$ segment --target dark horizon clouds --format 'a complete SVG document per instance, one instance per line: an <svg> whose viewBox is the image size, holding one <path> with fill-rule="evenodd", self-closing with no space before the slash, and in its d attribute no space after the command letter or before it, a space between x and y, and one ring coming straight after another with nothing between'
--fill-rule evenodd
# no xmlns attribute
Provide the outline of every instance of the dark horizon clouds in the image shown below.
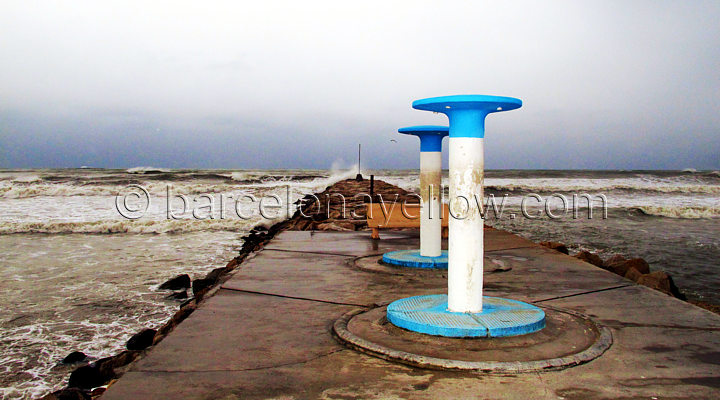
<svg viewBox="0 0 720 400"><path fill-rule="evenodd" d="M148 166L175 168L324 168L355 163L358 142L363 144L364 165L375 168L417 168L419 144L416 139L397 134L397 129L407 125L448 123L444 116L411 109L414 99L444 95L473 93L513 96L524 100L522 109L487 117L486 168L577 169L720 169L720 2L635 1L477 2L465 1L359 2L14 2L0 3L0 168L97 166L121 168Z"/></svg>

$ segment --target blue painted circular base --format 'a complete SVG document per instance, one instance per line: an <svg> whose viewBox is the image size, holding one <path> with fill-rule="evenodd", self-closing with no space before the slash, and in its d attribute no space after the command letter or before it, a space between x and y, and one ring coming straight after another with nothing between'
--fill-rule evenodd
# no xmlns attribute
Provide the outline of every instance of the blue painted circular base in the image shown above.
<svg viewBox="0 0 720 400"><path fill-rule="evenodd" d="M459 313L447 311L447 295L426 295L406 298L395 301L387 307L387 320L397 326L411 331L438 336L451 337L502 337L522 335L538 331L545 327L545 314L543 310L535 306L519 301L495 297L483 296L483 311L479 313Z"/></svg>
<svg viewBox="0 0 720 400"><path fill-rule="evenodd" d="M401 251L394 251L386 253L382 256L382 261L387 264L415 268L423 268L448 269L448 256L446 250L442 250L441 255L437 257L433 257L421 256L419 250L403 250Z"/></svg>

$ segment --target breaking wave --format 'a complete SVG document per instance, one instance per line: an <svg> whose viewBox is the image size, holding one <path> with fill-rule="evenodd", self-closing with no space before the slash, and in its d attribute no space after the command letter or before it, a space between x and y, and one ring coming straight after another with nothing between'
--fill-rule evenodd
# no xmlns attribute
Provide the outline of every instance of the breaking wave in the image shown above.
<svg viewBox="0 0 720 400"><path fill-rule="evenodd" d="M16 179L9 181L0 182L0 198L23 198L45 196L115 196L126 190L127 186L131 184L141 185L154 195L165 196L169 184L173 193L191 195L196 194L231 193L240 191L269 189L287 186L293 189L301 190L306 189L321 189L343 179L347 179L356 176L353 170L347 171L338 171L326 176L308 174L304 175L263 175L259 173L233 173L231 177L218 174L195 174L190 180L180 175L161 173L152 177L143 176L142 180L134 179L115 180L111 182L96 181L86 182L49 182L47 178L31 177L25 177L21 180Z"/></svg>
<svg viewBox="0 0 720 400"><path fill-rule="evenodd" d="M229 218L221 220L217 219L213 220L183 219L174 220L170 219L160 220L128 220L124 219L80 222L0 222L0 234L27 233L40 233L57 234L68 233L101 234L133 233L144 234L203 232L214 231L242 231L250 229L260 218L255 218L244 220L236 217L233 219Z"/></svg>
<svg viewBox="0 0 720 400"><path fill-rule="evenodd" d="M720 193L720 185L714 184L658 184L646 183L642 184L634 183L605 183L596 181L585 184L565 184L555 185L551 183L535 184L530 183L526 184L500 184L486 185L485 189L489 191L502 192L560 192L603 191L607 192L612 191L630 191L652 193L686 193L709 194L716 194Z"/></svg>
<svg viewBox="0 0 720 400"><path fill-rule="evenodd" d="M720 206L708 206L710 207L694 206L677 207L673 206L640 206L631 208L632 209L645 215L666 217L671 218L696 219L704 219L720 217Z"/></svg>
<svg viewBox="0 0 720 400"><path fill-rule="evenodd" d="M169 170L160 168L145 166L138 166L140 167L135 167L127 169L126 172L132 174L141 174L162 173L169 172Z"/></svg>

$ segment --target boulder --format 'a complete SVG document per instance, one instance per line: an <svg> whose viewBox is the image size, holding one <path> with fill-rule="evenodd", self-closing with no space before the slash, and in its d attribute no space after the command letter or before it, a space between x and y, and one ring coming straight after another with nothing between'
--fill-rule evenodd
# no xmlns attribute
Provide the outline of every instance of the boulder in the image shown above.
<svg viewBox="0 0 720 400"><path fill-rule="evenodd" d="M639 272L642 274L646 274L650 273L650 268L648 263L644 259L640 258L634 258L630 259L617 260L610 263L610 259L605 262L606 268L611 271L621 276L625 276L631 268L635 268Z"/></svg>
<svg viewBox="0 0 720 400"><path fill-rule="evenodd" d="M191 283L191 280L188 274L183 274L174 277L160 285L158 289L167 290L177 290L189 288Z"/></svg>
<svg viewBox="0 0 720 400"><path fill-rule="evenodd" d="M216 281L217 280L209 279L197 279L192 282L192 287L193 295L198 298L198 294L211 287Z"/></svg>
<svg viewBox="0 0 720 400"><path fill-rule="evenodd" d="M631 280L637 283L639 279L643 274L633 267L631 267L624 276L626 278Z"/></svg>
<svg viewBox="0 0 720 400"><path fill-rule="evenodd" d="M644 274L638 279L637 283L651 288L681 299L685 299L685 297L678 289L670 275L663 271L655 271L651 273Z"/></svg>
<svg viewBox="0 0 720 400"><path fill-rule="evenodd" d="M40 400L90 400L93 398L84 391L80 389L76 388L67 388L59 390L47 395L43 396Z"/></svg>
<svg viewBox="0 0 720 400"><path fill-rule="evenodd" d="M153 344L153 340L156 333L156 329L151 329L147 328L134 335L127 341L126 346L128 350L143 350Z"/></svg>
<svg viewBox="0 0 720 400"><path fill-rule="evenodd" d="M595 254L592 253L584 250L573 256L581 260L602 268L604 265L601 258Z"/></svg>
<svg viewBox="0 0 720 400"><path fill-rule="evenodd" d="M136 351L125 350L119 354L113 357L112 364L113 368L116 368L124 366L132 362L139 356L140 352Z"/></svg>
<svg viewBox="0 0 720 400"><path fill-rule="evenodd" d="M115 372L113 362L114 364L114 357L110 356L111 357L106 357L96 361L93 366L99 371L103 381L103 384L108 381L116 377L117 376Z"/></svg>
<svg viewBox="0 0 720 400"><path fill-rule="evenodd" d="M333 207L329 210L328 215L328 219L338 219L342 217L343 217L342 209L338 209L334 207Z"/></svg>
<svg viewBox="0 0 720 400"><path fill-rule="evenodd" d="M226 269L223 267L219 267L221 268L216 268L209 272L205 277L206 280L211 280L214 284L224 273L225 275Z"/></svg>
<svg viewBox="0 0 720 400"><path fill-rule="evenodd" d="M307 230L311 227L313 222L312 219L301 218L296 221L294 227L295 230Z"/></svg>
<svg viewBox="0 0 720 400"><path fill-rule="evenodd" d="M239 265L239 257L235 257L237 258L234 258L230 261L228 263L225 268L228 270L231 270L235 268Z"/></svg>
<svg viewBox="0 0 720 400"><path fill-rule="evenodd" d="M621 255L617 254L616 254L605 260L604 264L608 267L614 264L626 261L626 258Z"/></svg>
<svg viewBox="0 0 720 400"><path fill-rule="evenodd" d="M77 351L73 351L65 357L62 361L63 364L71 364L86 360L87 356L83 352Z"/></svg>
<svg viewBox="0 0 720 400"><path fill-rule="evenodd" d="M322 223L317 225L317 230L324 231L355 231L355 226L351 223L348 225L344 224L340 221L336 221L332 222Z"/></svg>
<svg viewBox="0 0 720 400"><path fill-rule="evenodd" d="M568 248L563 244L558 242L546 241L540 242L540 246L541 245L565 254L569 254Z"/></svg>
<svg viewBox="0 0 720 400"><path fill-rule="evenodd" d="M105 384L106 380L98 367L94 366L83 366L74 370L71 374L69 379L68 386L70 388L91 389Z"/></svg>
<svg viewBox="0 0 720 400"><path fill-rule="evenodd" d="M637 269L640 273L645 274L649 274L650 272L650 267L648 263L648 262L641 258L635 258L627 260L625 264L628 266L628 269L633 268Z"/></svg>

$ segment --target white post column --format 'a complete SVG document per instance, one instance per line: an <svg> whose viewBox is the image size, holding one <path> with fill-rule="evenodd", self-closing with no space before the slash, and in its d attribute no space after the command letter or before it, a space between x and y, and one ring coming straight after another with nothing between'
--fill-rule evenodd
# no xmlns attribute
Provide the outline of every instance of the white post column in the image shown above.
<svg viewBox="0 0 720 400"><path fill-rule="evenodd" d="M484 222L478 205L483 206L484 151L483 137L451 137L449 141L449 212L448 265L448 310L455 312L478 313L482 311L483 262L484 245L483 240Z"/></svg>
<svg viewBox="0 0 720 400"><path fill-rule="evenodd" d="M423 125L400 128L399 133L417 136L420 140L420 196L421 200L420 221L420 256L427 257L442 257L442 213L441 192L442 142L444 137L448 136L449 128L445 126ZM428 261L429 265L434 265L432 261Z"/></svg>
<svg viewBox="0 0 720 400"><path fill-rule="evenodd" d="M447 114L449 121L449 181L450 191L449 207L450 211L448 249L448 310L453 312L474 313L482 313L484 234L484 221L481 213L483 205L484 151L485 119L488 114L520 108L523 104L520 99L508 97L480 95L455 95L421 99L413 102L413 108Z"/></svg>
<svg viewBox="0 0 720 400"><path fill-rule="evenodd" d="M422 202L420 230L420 255L428 257L437 257L441 256L441 223L442 211L440 199L441 181L441 151L422 151L420 154L420 190Z"/></svg>

